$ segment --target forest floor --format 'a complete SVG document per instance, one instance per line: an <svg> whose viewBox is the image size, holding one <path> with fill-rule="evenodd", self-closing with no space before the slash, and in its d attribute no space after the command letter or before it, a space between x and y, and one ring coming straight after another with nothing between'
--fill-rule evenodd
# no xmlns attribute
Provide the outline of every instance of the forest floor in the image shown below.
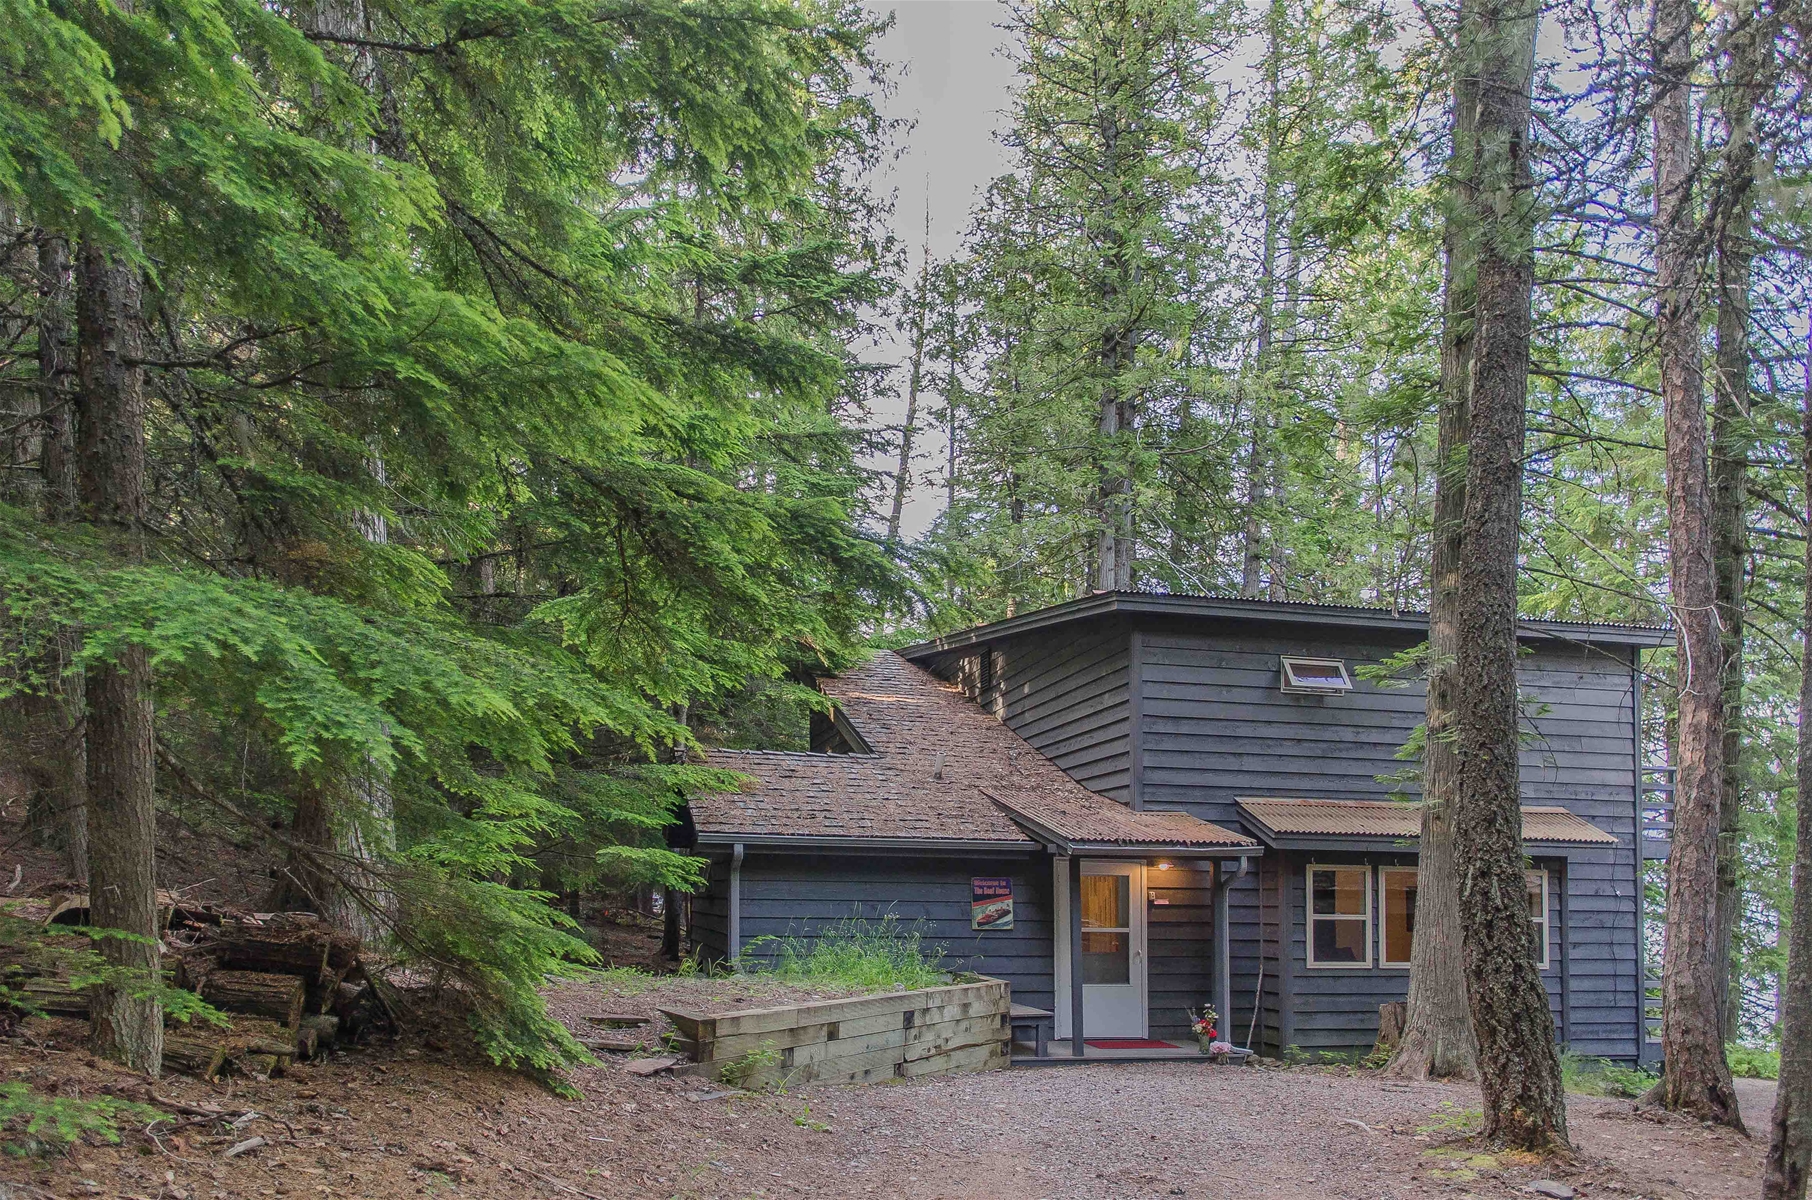
<svg viewBox="0 0 1812 1200"><path fill-rule="evenodd" d="M1584 1197L1661 1200L1755 1196L1764 1142L1682 1121L1634 1114L1628 1101L1573 1096L1569 1113L1579 1159L1561 1166L1476 1154L1463 1139L1478 1093L1466 1087L1399 1084L1345 1068L1238 1069L1182 1062L1066 1065L858 1087L804 1087L780 1094L739 1093L694 1078L632 1075L622 1054L571 1075L585 1098L563 1101L527 1079L424 1041L376 1042L268 1081L233 1079L207 1083L172 1075L154 1085L92 1059L79 1048L83 1025L38 1018L26 1026L31 1037L0 1041L0 1073L48 1092L91 1098L106 1092L240 1114L235 1129L207 1123L129 1131L120 1146L78 1144L66 1158L0 1159L0 1193L12 1200L97 1196L198 1200L272 1196L548 1198L900 1197L909 1200L1185 1197L1250 1200L1530 1197L1531 1180L1559 1180ZM607 980L559 989L552 1007L583 1036L596 1035L585 1014L634 1011L659 1003L717 1008L778 997L773 984L683 978L640 990ZM1767 1095L1745 1081L1752 1126L1765 1135ZM226 1152L254 1137L263 1143L229 1158Z"/></svg>
<svg viewBox="0 0 1812 1200"><path fill-rule="evenodd" d="M564 1101L528 1078L489 1066L448 1027L359 1045L269 1080L164 1078L154 1085L84 1053L84 1023L36 1017L0 1043L0 1081L70 1098L154 1098L178 1120L125 1128L118 1146L83 1139L62 1157L0 1157L0 1200L88 1197L189 1200L451 1197L554 1200L736 1200L759 1197L1033 1200L1189 1197L1205 1200L1399 1200L1521 1197L1534 1179L1558 1180L1588 1199L1745 1200L1757 1194L1772 1085L1739 1080L1745 1114L1758 1139L1635 1112L1628 1101L1572 1096L1568 1112L1579 1155L1572 1164L1542 1164L1474 1153L1464 1138L1479 1101L1472 1087L1399 1084L1347 1067L1235 1068L1189 1063L1070 1064L856 1087L805 1086L780 1094L738 1092L694 1078L630 1073L635 1054L602 1053L602 1065L570 1073L584 1098ZM757 978L665 978L623 970L549 991L550 1010L584 1040L623 1035L585 1019L603 1013L650 1015L663 1006L715 1011L835 994ZM260 865L177 829L161 865L167 884L245 904L269 879ZM636 969L658 962L659 923L634 912L588 911L585 929L607 961ZM55 865L15 843L15 897L57 890ZM231 1114L230 1129L200 1110ZM652 1048L663 1026L643 1027Z"/></svg>

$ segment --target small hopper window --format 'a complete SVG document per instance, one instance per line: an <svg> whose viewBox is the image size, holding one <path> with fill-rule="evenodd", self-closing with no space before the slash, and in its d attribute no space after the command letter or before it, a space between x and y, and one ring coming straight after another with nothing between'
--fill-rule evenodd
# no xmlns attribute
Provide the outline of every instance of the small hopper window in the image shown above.
<svg viewBox="0 0 1812 1200"><path fill-rule="evenodd" d="M1287 693L1331 695L1353 691L1353 684L1343 661L1338 659L1323 659L1283 657L1281 661L1282 669L1282 691Z"/></svg>

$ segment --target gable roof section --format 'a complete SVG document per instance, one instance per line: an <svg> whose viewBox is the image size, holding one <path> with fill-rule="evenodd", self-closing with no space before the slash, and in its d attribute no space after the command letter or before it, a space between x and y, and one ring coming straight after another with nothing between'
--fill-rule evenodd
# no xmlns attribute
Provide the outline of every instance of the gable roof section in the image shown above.
<svg viewBox="0 0 1812 1200"><path fill-rule="evenodd" d="M1258 846L1252 839L1181 813L1136 813L1083 787L957 688L887 651L842 676L821 680L821 688L875 752L856 754L710 750L705 764L745 773L756 781L748 791L698 797L689 805L700 842L811 843L842 841L955 845L1030 850L1072 829L1106 845L1169 847ZM1031 836L1009 814L1017 812L1037 836Z"/></svg>
<svg viewBox="0 0 1812 1200"><path fill-rule="evenodd" d="M1427 613L1299 602L1123 591L1096 593L989 624L959 631L902 649L899 653L911 662L1009 637L1091 618L1113 615L1138 617L1199 619L1322 627L1361 631L1389 630L1425 636ZM1662 627L1602 622L1524 619L1518 621L1518 635L1523 642L1652 647L1672 644L1672 631Z"/></svg>
<svg viewBox="0 0 1812 1200"><path fill-rule="evenodd" d="M1242 816L1256 826L1265 842L1282 845L1296 839L1337 838L1417 839L1420 833L1420 804L1415 802L1363 801L1240 797L1236 800ZM1523 806L1523 841L1528 842L1581 845L1618 845L1620 840L1564 808L1549 806Z"/></svg>

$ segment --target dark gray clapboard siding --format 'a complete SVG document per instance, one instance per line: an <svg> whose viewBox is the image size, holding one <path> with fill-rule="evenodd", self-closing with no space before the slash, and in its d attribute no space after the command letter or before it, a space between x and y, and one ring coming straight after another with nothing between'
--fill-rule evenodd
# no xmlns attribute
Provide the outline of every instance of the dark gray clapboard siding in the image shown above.
<svg viewBox="0 0 1812 1200"><path fill-rule="evenodd" d="M1405 968L1380 966L1382 943L1380 868L1415 865L1413 855L1315 853L1279 855L1266 874L1267 882L1288 881L1281 902L1289 914L1289 1027L1269 1033L1265 1049L1274 1054L1292 1045L1306 1052L1325 1051L1340 1053L1366 1052L1376 1043L1380 1004L1406 998L1409 972ZM1372 910L1372 966L1368 968L1325 968L1308 966L1306 957L1307 867L1311 865L1364 865L1371 868ZM1550 966L1542 975L1558 1037L1562 1037L1564 974L1563 941L1559 928L1562 880L1557 864L1542 859L1537 865L1550 871L1548 922Z"/></svg>
<svg viewBox="0 0 1812 1200"><path fill-rule="evenodd" d="M1235 797L1245 795L1348 799L1386 799L1396 786L1378 778L1404 769L1395 754L1424 716L1420 685L1390 689L1358 679L1353 693L1327 697L1287 695L1279 690L1280 654L1342 658L1350 668L1380 660L1413 644L1406 638L1361 639L1350 632L1302 628L1262 633L1147 627L1139 638L1141 792L1146 808L1179 808L1223 824L1238 825ZM1573 850L1564 877L1571 928L1556 934L1568 938L1573 959L1565 993L1572 1048L1597 1056L1635 1057L1636 877L1631 665L1626 651L1547 645L1524 655L1519 667L1520 685L1528 700L1522 774L1525 803L1562 805L1620 839L1617 848ZM1235 1017L1242 1041L1258 984L1260 888L1242 883L1232 893ZM1334 1033L1335 1022L1311 1010L1335 1003L1316 992L1355 993L1356 984L1310 984L1292 1007L1301 1046ZM1282 1038L1291 1013L1265 1016L1266 1038ZM1282 969L1274 942L1266 946L1266 976ZM1294 962L1301 980L1300 916L1298 912ZM1366 1039L1376 1032L1376 1005L1372 1003ZM1559 1004L1559 978L1550 982Z"/></svg>
<svg viewBox="0 0 1812 1200"><path fill-rule="evenodd" d="M946 968L975 971L1010 982L1015 1003L1052 1007L1053 939L1050 859L1041 856L991 860L921 857L772 854L750 846L741 870L742 935L745 951L756 958L771 958L781 949L775 941L757 943L758 938L814 940L826 927L857 917L872 923L892 914L905 926L919 930L925 951L940 950ZM972 877L1011 877L1014 890L1015 921L1013 930L971 930ZM727 896L727 871L720 886L714 872L712 894Z"/></svg>
<svg viewBox="0 0 1812 1200"><path fill-rule="evenodd" d="M1129 802L1129 778L1128 634L1118 622L1011 639L987 651L993 660L986 673L979 652L927 665L961 685L965 692L1086 787L1124 802ZM980 691L984 673L989 674L991 686L986 696Z"/></svg>
<svg viewBox="0 0 1812 1200"><path fill-rule="evenodd" d="M1167 870L1149 869L1145 872L1147 891L1148 1035L1189 1044L1194 1040L1186 1011L1212 1004L1213 962L1213 872L1175 868Z"/></svg>

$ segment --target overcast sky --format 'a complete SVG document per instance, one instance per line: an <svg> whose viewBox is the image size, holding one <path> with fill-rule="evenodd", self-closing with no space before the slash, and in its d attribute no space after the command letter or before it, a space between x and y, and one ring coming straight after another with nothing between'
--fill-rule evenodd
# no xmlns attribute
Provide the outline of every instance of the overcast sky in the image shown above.
<svg viewBox="0 0 1812 1200"><path fill-rule="evenodd" d="M1005 169L1006 158L994 136L1004 123L1015 68L1004 53L1010 36L995 27L1007 16L1001 0L863 0L874 13L895 13L895 24L876 47L890 67L896 90L882 101L885 115L915 123L899 135L898 154L888 165L879 186L896 197L892 229L910 251L911 271L916 274L928 211L931 256L940 260L958 251L972 204L990 181ZM922 430L914 458L920 481L913 490L903 524L909 537L922 533L942 510L942 469L946 447L940 431ZM862 350L865 359L898 363L904 356L901 346L886 345ZM877 420L898 423L901 412L876 412ZM928 484L921 478L929 472L936 478Z"/></svg>

